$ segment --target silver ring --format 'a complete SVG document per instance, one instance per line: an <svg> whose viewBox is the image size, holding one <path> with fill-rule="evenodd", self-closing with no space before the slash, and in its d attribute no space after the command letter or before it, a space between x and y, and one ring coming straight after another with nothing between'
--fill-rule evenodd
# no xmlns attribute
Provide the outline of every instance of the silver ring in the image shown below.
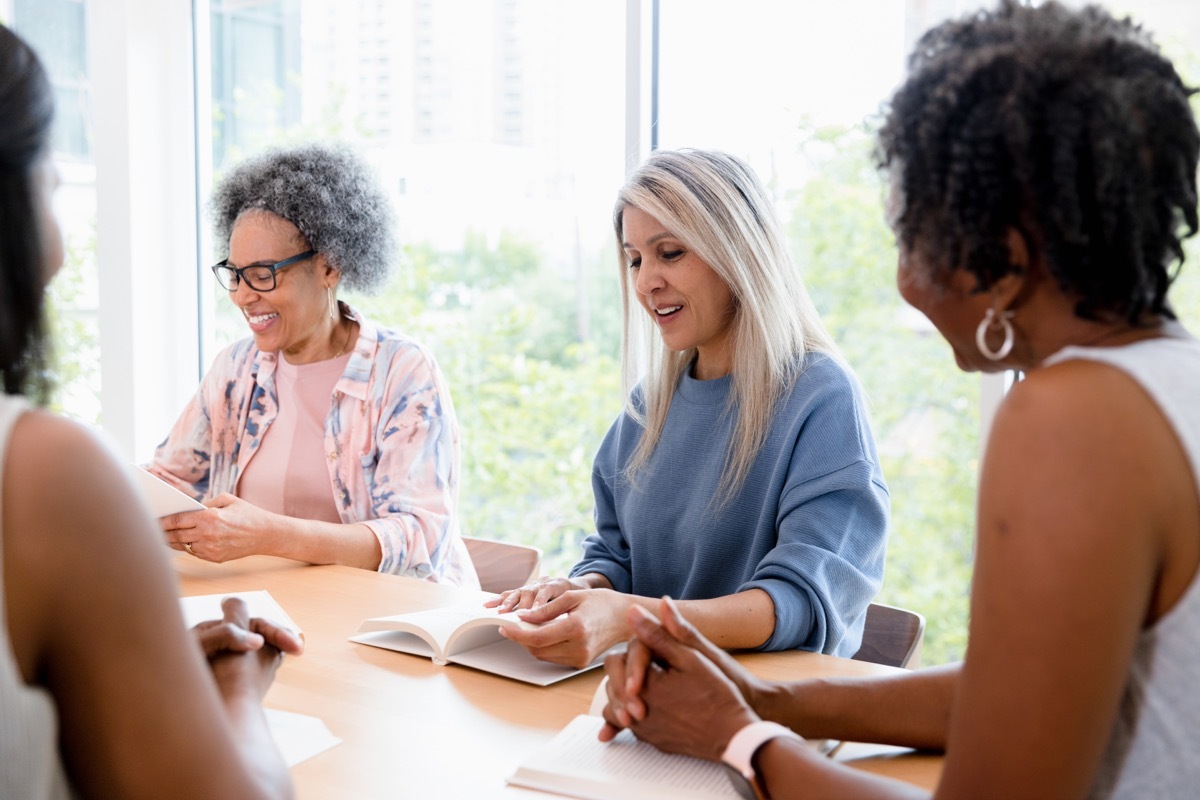
<svg viewBox="0 0 1200 800"><path fill-rule="evenodd" d="M184 549L190 554L194 556L196 555L190 542L184 542L183 545Z"/></svg>

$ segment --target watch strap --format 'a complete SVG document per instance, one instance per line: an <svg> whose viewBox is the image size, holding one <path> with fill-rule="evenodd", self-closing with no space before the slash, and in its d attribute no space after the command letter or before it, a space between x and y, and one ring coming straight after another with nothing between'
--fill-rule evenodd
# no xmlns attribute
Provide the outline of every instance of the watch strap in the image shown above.
<svg viewBox="0 0 1200 800"><path fill-rule="evenodd" d="M743 727L730 739L721 757L722 762L735 770L753 785L757 785L756 774L752 763L755 753L768 741L775 738L788 738L803 742L803 738L787 727L775 722L759 720Z"/></svg>

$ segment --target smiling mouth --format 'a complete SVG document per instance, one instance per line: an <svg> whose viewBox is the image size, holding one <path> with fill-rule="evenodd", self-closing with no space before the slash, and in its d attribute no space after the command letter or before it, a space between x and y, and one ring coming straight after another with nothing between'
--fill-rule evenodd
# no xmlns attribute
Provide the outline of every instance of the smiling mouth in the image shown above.
<svg viewBox="0 0 1200 800"><path fill-rule="evenodd" d="M676 305L674 306L668 306L654 309L654 314L659 318L665 318L673 315L682 309L682 305Z"/></svg>
<svg viewBox="0 0 1200 800"><path fill-rule="evenodd" d="M278 317L278 313L267 313L269 314L257 315L251 315L247 314L246 318L251 325L260 325L274 318Z"/></svg>

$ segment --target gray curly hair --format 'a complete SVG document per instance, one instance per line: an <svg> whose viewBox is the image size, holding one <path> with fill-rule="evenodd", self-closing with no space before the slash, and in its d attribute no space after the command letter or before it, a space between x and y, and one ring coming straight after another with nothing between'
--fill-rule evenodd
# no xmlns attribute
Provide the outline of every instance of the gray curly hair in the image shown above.
<svg viewBox="0 0 1200 800"><path fill-rule="evenodd" d="M215 188L210 204L215 240L223 258L227 256L231 232L237 218L248 209L262 209L293 223L312 248L325 256L328 265L340 271L347 288L369 292L383 286L399 257L394 212L372 169L348 146L323 143L312 143L294 147L270 150L238 164Z"/></svg>

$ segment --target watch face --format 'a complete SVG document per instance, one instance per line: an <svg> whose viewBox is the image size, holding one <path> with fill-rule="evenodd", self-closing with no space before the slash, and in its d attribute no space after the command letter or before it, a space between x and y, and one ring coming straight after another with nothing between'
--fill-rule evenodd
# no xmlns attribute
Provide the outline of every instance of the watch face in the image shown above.
<svg viewBox="0 0 1200 800"><path fill-rule="evenodd" d="M752 785L741 772L729 764L724 762L720 762L725 769L731 783L737 792L739 796L748 800L758 800L756 793Z"/></svg>

